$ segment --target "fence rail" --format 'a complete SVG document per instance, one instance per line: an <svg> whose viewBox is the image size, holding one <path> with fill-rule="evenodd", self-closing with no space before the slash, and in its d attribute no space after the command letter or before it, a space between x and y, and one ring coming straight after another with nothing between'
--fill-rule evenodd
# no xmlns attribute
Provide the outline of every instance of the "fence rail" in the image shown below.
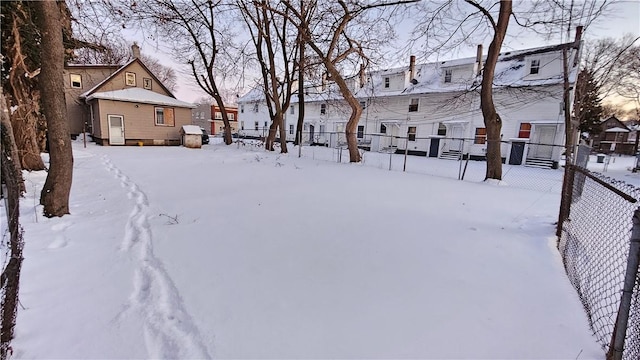
<svg viewBox="0 0 640 360"><path fill-rule="evenodd" d="M486 171L485 153L483 149L487 146L476 139L447 137L416 137L414 142L409 136L395 136L382 134L372 135L363 134L361 138L357 138L362 157L362 165L393 171L402 171L475 182L480 182L485 179ZM503 172L502 179L504 184L514 187L546 192L560 193L562 185L562 146L551 144L540 144L506 141L502 141ZM293 146L292 142L287 143L288 150L299 156L320 160L340 162L349 162L349 157L346 152L346 137L344 133L323 133L322 137L317 133L313 137L315 141L308 141L314 133L304 132L302 146ZM240 131L234 140L239 148L262 150L264 138L258 134L253 135ZM547 160L533 157L532 145L542 145L547 147ZM287 141L292 140L295 135L288 135ZM516 145L519 149L513 150Z"/></svg>
<svg viewBox="0 0 640 360"><path fill-rule="evenodd" d="M598 341L607 352L607 359L624 360L640 360L640 273L638 269L638 258L640 254L640 211L636 202L640 197L640 188L570 164L566 169L567 173L568 190L563 195L562 202L566 208L561 213L558 225L560 235L558 246L568 277L578 294L588 318L591 327Z"/></svg>

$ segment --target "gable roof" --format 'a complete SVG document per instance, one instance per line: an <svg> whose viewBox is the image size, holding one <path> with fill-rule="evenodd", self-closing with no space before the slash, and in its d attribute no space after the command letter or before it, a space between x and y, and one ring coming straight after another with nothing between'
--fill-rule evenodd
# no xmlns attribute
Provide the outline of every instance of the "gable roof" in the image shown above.
<svg viewBox="0 0 640 360"><path fill-rule="evenodd" d="M170 95L170 97L175 98L172 92L163 85L158 79L139 58L135 58L123 65L119 69L87 91L80 95L80 98L88 98L92 94L99 90L100 86L101 87L109 81L119 75L134 63L138 63L152 78L155 82L161 86L164 91Z"/></svg>
<svg viewBox="0 0 640 360"><path fill-rule="evenodd" d="M150 104L189 108L195 108L196 105L186 102L148 90L135 87L136 88L131 88L120 90L101 92L96 92L86 97L87 101L95 99L101 99L118 101Z"/></svg>
<svg viewBox="0 0 640 360"><path fill-rule="evenodd" d="M628 127L614 115L601 121L601 124L603 124L607 122L613 122L617 124L617 127L623 128L627 128L628 130ZM614 127L613 125L610 127Z"/></svg>

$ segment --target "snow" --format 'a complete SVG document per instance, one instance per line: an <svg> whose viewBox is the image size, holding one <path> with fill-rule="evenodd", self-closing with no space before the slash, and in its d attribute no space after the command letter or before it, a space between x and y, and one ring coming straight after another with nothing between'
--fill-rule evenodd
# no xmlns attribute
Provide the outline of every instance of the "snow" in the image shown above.
<svg viewBox="0 0 640 360"><path fill-rule="evenodd" d="M199 135L202 135L202 130L199 126L195 125L184 125L183 124L182 129L185 134Z"/></svg>
<svg viewBox="0 0 640 360"><path fill-rule="evenodd" d="M77 358L510 358L604 359L604 354L591 334L581 303L566 277L555 246L554 229L559 203L558 193L387 170L375 167L375 154L367 154L367 164L342 164L310 158L331 155L331 149L303 148L304 157L298 159L295 147L286 155L265 152L257 147L209 145L196 153L180 147L103 147L74 141L74 173L70 215L52 219L43 218L37 198L46 176L45 172L24 173L28 190L20 205L26 241L21 286L21 303L13 348L16 359Z"/></svg>
<svg viewBox="0 0 640 360"><path fill-rule="evenodd" d="M629 132L631 131L627 128L615 127L614 128L610 128L604 131L607 132Z"/></svg>
<svg viewBox="0 0 640 360"><path fill-rule="evenodd" d="M138 88L128 88L128 89L100 92L93 93L87 97L87 101L94 99L102 99L118 101L122 101L160 105L190 108L196 108L194 104L178 100L172 97L166 96L149 90Z"/></svg>

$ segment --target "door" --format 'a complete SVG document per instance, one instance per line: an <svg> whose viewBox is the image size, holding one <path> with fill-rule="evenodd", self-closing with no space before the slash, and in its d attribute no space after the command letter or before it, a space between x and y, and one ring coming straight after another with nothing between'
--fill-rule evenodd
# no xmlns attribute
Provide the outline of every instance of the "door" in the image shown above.
<svg viewBox="0 0 640 360"><path fill-rule="evenodd" d="M463 126L459 125L452 125L451 130L447 132L449 138L447 141L447 145L444 151L461 151L462 149L463 140L462 139L464 135L464 130Z"/></svg>
<svg viewBox="0 0 640 360"><path fill-rule="evenodd" d="M109 145L125 145L124 129L124 125L123 116L115 115L108 115L109 137Z"/></svg>
<svg viewBox="0 0 640 360"><path fill-rule="evenodd" d="M531 157L538 158L547 159L551 159L553 150L553 145L555 137L556 130L555 126L540 126L535 128L535 136L534 140L535 144L533 147L533 153Z"/></svg>
<svg viewBox="0 0 640 360"><path fill-rule="evenodd" d="M510 165L521 165L522 163L523 156L524 154L525 142L512 142L510 155L509 162Z"/></svg>

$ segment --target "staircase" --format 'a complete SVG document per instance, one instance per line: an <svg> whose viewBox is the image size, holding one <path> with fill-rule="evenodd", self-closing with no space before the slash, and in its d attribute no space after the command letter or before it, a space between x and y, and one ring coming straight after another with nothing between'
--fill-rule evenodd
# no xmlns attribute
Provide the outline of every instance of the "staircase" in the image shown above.
<svg viewBox="0 0 640 360"><path fill-rule="evenodd" d="M546 168L548 169L553 167L553 160L549 159L537 158L527 158L525 162L525 166L530 167L542 168Z"/></svg>
<svg viewBox="0 0 640 360"><path fill-rule="evenodd" d="M446 151L443 151L440 156L439 158L441 159L456 160L456 161L461 159L461 151L457 150L450 150Z"/></svg>

